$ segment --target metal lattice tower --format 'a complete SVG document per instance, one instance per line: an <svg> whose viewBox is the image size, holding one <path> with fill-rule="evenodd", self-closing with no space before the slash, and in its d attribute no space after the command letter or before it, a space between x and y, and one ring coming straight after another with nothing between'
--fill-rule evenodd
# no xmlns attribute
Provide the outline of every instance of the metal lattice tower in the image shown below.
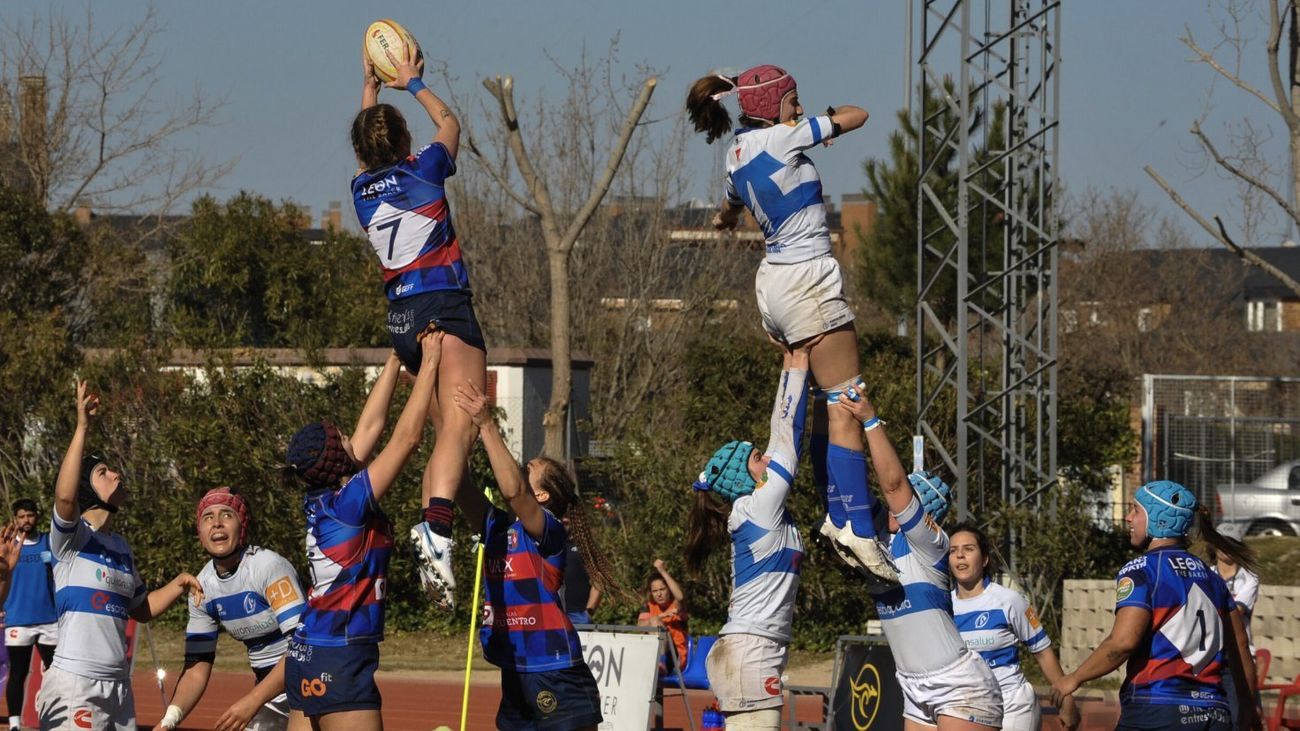
<svg viewBox="0 0 1300 731"><path fill-rule="evenodd" d="M918 245L918 300L916 316L918 431L943 463L941 471L954 478L958 511L963 517L998 498L1006 505L1042 504L1042 495L1057 483L1057 222L1053 203L1057 193L1060 0L915 0L919 5L919 44L913 59L920 78L912 114L919 130ZM937 93L944 101L925 103Z"/></svg>

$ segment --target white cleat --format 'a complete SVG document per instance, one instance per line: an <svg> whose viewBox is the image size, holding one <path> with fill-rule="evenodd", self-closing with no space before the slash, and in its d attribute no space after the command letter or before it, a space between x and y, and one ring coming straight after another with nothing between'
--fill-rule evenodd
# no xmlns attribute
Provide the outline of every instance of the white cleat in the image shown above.
<svg viewBox="0 0 1300 731"><path fill-rule="evenodd" d="M410 537L413 544L416 565L422 586L432 601L440 607L449 610L454 608L455 579L452 568L451 553L453 542L451 538L438 535L431 530L427 523L421 521L411 528Z"/></svg>
<svg viewBox="0 0 1300 731"><path fill-rule="evenodd" d="M836 531L834 541L843 551L851 553L856 560L856 565L863 569L869 574L886 582L899 583L898 572L886 547L877 539L860 537L853 533L850 522Z"/></svg>
<svg viewBox="0 0 1300 731"><path fill-rule="evenodd" d="M838 540L838 536L841 529L836 527L827 514L819 530L822 536L826 538L841 560L858 571L866 572L866 568L857 558L849 548Z"/></svg>

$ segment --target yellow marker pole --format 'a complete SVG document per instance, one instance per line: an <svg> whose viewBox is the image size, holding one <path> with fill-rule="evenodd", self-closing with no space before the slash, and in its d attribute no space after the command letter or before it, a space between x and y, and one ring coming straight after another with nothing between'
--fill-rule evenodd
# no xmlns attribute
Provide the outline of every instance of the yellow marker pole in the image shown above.
<svg viewBox="0 0 1300 731"><path fill-rule="evenodd" d="M475 638L481 593L482 568L484 553L484 543L481 539L478 544L476 554L475 583L473 593L472 607L468 638L460 722L459 731L465 731L466 727L469 693ZM490 503L490 491L486 488L484 494Z"/></svg>

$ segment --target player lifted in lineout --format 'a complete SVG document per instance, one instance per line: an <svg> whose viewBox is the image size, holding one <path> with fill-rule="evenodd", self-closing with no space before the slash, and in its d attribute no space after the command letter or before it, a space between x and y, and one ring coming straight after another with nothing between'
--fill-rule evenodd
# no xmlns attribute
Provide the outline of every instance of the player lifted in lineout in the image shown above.
<svg viewBox="0 0 1300 731"><path fill-rule="evenodd" d="M423 511L411 532L421 581L435 602L449 608L453 605L455 582L450 559L455 495L462 480L468 480L467 459L476 434L465 413L453 406L454 385L470 380L482 389L486 381L486 345L473 306L468 275L448 204L444 181L455 173L460 127L454 112L422 81L423 60L408 33L390 33L382 60L394 79L385 85L411 94L438 129L431 142L414 151L406 120L394 105L377 103L381 87L371 55L363 52L363 88L361 109L352 123L351 139L360 168L351 181L355 210L377 255L389 304L387 323L394 347L408 371L417 375L421 366L417 336L433 323L447 337L429 412L437 438L423 476L421 495ZM393 26L392 21L381 21L371 26Z"/></svg>
<svg viewBox="0 0 1300 731"><path fill-rule="evenodd" d="M821 335L811 354L811 375L832 404L851 386L862 381L853 316L845 298L840 268L832 252L820 177L806 150L863 126L869 115L863 108L847 105L828 109L824 115L804 118L795 80L786 70L772 65L759 65L734 76L713 73L695 81L685 104L696 131L705 133L710 143L732 131L732 120L721 99L737 95L740 109L739 123L725 153L726 200L713 222L717 229L735 229L745 209L752 214L766 240L766 254L755 278L755 290L764 328L776 339L793 347ZM844 561L883 581L897 582L897 572L876 533L885 516L867 486L863 441L856 422L846 413L831 409L819 400L814 412L812 459L826 515L820 530Z"/></svg>

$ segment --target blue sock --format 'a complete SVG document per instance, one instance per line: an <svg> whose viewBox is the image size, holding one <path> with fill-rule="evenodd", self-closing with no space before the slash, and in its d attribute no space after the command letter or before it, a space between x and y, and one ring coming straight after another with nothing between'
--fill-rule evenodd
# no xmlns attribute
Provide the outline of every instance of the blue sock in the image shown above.
<svg viewBox="0 0 1300 731"><path fill-rule="evenodd" d="M834 486L828 480L827 462L827 451L829 444L827 435L814 433L810 438L810 454L815 484L824 510L830 517L832 524L837 528L843 527L847 521L847 516Z"/></svg>
<svg viewBox="0 0 1300 731"><path fill-rule="evenodd" d="M832 489L838 494L842 509L850 523L854 534L863 538L876 538L874 500L868 484L867 462L863 452L831 444L828 448L826 461L830 484L828 495Z"/></svg>

